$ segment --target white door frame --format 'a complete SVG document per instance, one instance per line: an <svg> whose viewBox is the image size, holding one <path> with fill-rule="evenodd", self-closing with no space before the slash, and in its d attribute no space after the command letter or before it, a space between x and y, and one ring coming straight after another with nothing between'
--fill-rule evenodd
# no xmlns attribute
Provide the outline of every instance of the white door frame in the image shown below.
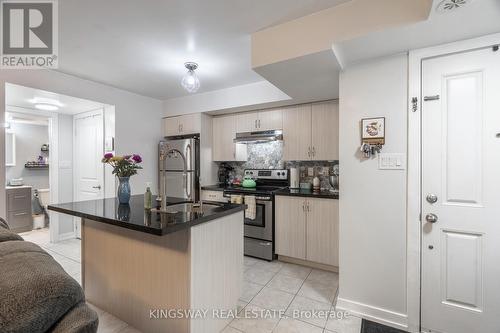
<svg viewBox="0 0 500 333"><path fill-rule="evenodd" d="M100 113L102 121L103 139L103 149L104 147L105 131L105 126L104 107L93 110L87 111L73 115L73 151L75 151L76 143L76 120L86 118L90 114L95 114ZM77 188L78 173L77 170L78 166L75 153L73 156L73 200L76 201L78 191ZM75 237L78 237L77 222L81 218L74 217L74 233ZM103 199L105 196L105 182L106 184L105 177L105 170L103 170L103 175L102 189ZM103 155L104 153L104 148L103 150Z"/></svg>
<svg viewBox="0 0 500 333"><path fill-rule="evenodd" d="M14 112L40 116L40 115L48 117L48 132L50 152L49 157L49 179L50 199L50 203L59 203L59 197L58 191L59 187L59 158L58 154L59 128L58 124L59 116L58 112L52 112L21 107L7 106L5 112ZM69 235L64 235L60 238L59 231L59 214L54 213L49 211L50 219L49 233L50 235L50 242L54 243L66 239Z"/></svg>
<svg viewBox="0 0 500 333"><path fill-rule="evenodd" d="M442 45L428 48L409 51L409 86L408 103L409 107L408 118L408 177L407 212L407 238L408 242L407 259L407 295L408 327L410 332L420 332L421 280L421 187L422 178L421 174L422 170L421 165L421 131L422 71L422 60L472 50L485 48L500 44L500 33ZM417 102L415 107L412 98L417 97Z"/></svg>

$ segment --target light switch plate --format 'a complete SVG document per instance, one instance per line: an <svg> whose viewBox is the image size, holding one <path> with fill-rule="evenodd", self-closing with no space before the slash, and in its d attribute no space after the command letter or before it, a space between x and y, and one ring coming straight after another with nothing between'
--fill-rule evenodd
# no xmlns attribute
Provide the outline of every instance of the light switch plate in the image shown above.
<svg viewBox="0 0 500 333"><path fill-rule="evenodd" d="M379 165L379 169L382 170L404 170L406 166L406 159L405 154L399 153L380 153L378 156Z"/></svg>
<svg viewBox="0 0 500 333"><path fill-rule="evenodd" d="M314 176L314 168L312 167L308 167L308 176L310 177Z"/></svg>

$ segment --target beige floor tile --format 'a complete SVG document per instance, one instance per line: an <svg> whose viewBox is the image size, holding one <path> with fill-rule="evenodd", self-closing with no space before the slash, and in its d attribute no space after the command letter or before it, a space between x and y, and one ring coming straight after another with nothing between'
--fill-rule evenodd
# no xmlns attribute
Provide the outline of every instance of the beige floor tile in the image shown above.
<svg viewBox="0 0 500 333"><path fill-rule="evenodd" d="M237 305L237 313L240 313L248 304L248 302L243 300L239 299Z"/></svg>
<svg viewBox="0 0 500 333"><path fill-rule="evenodd" d="M258 295L254 297L250 303L257 306L265 309L274 310L280 310L285 311L288 307L294 298L294 294L287 293L285 292L267 287L266 287L260 291Z"/></svg>
<svg viewBox="0 0 500 333"><path fill-rule="evenodd" d="M273 277L273 279L269 282L268 286L274 289L276 289L290 293L295 294L298 292L304 281L301 279L285 275L279 274L278 274Z"/></svg>
<svg viewBox="0 0 500 333"><path fill-rule="evenodd" d="M234 328L230 326L228 326L222 330L221 333L245 333L241 331Z"/></svg>
<svg viewBox="0 0 500 333"><path fill-rule="evenodd" d="M312 281L306 280L299 291L298 295L310 298L321 302L328 303L332 303L334 299L337 287L337 285L324 284L321 282Z"/></svg>
<svg viewBox="0 0 500 333"><path fill-rule="evenodd" d="M56 243L49 247L51 251L67 257L73 260L80 262L81 260L81 241L77 239L68 240Z"/></svg>
<svg viewBox="0 0 500 333"><path fill-rule="evenodd" d="M128 326L124 328L119 331L119 333L142 333L142 332L136 329L131 326Z"/></svg>
<svg viewBox="0 0 500 333"><path fill-rule="evenodd" d="M20 236L26 241L32 242L40 246L45 247L50 244L50 235L48 227L43 229L33 230L28 232L22 233L20 233Z"/></svg>
<svg viewBox="0 0 500 333"><path fill-rule="evenodd" d="M258 284L245 280L244 279L243 285L242 296L241 294L240 299L244 301L249 302L262 290L263 286L263 285Z"/></svg>
<svg viewBox="0 0 500 333"><path fill-rule="evenodd" d="M248 305L245 309L243 314L240 314L240 318L234 320L228 325L231 327L239 330L246 333L270 333L275 327L280 319L279 316L269 316L267 312L263 309L252 305Z"/></svg>
<svg viewBox="0 0 500 333"><path fill-rule="evenodd" d="M285 263L284 263L282 268L279 272L278 274L285 275L305 280L308 276L312 270L312 269L307 267L293 264Z"/></svg>
<svg viewBox="0 0 500 333"><path fill-rule="evenodd" d="M339 277L338 273L315 269L313 269L307 278L307 280L312 281L319 282L325 284L337 284L338 286Z"/></svg>
<svg viewBox="0 0 500 333"><path fill-rule="evenodd" d="M100 316L104 314L104 311L96 306L92 304L87 302L87 305L92 309L99 315L97 316Z"/></svg>
<svg viewBox="0 0 500 333"><path fill-rule="evenodd" d="M250 267L256 264L259 260L255 258L246 256L244 256L244 264L246 268Z"/></svg>
<svg viewBox="0 0 500 333"><path fill-rule="evenodd" d="M292 318L288 317L281 319L277 326L272 333L322 333L323 329L318 327L299 320L292 319Z"/></svg>
<svg viewBox="0 0 500 333"><path fill-rule="evenodd" d="M287 316L297 320L301 320L319 327L324 328L326 323L328 314L331 308L331 304L321 302L300 296L296 296L290 305L286 313Z"/></svg>
<svg viewBox="0 0 500 333"><path fill-rule="evenodd" d="M329 318L326 325L326 329L333 332L340 333L359 333L361 329L361 318L356 317L352 315L350 315L345 318L341 319Z"/></svg>
<svg viewBox="0 0 500 333"><path fill-rule="evenodd" d="M253 267L264 270L268 271L277 272L283 267L283 263L276 260L271 262L270 262L263 260L258 260Z"/></svg>
<svg viewBox="0 0 500 333"><path fill-rule="evenodd" d="M265 285L273 278L276 273L275 272L259 269L255 267L249 267L244 273L244 278L247 280L258 284Z"/></svg>
<svg viewBox="0 0 500 333"><path fill-rule="evenodd" d="M80 274L81 272L81 264L73 260L59 254L47 249L46 251L61 265L66 272L70 275Z"/></svg>
<svg viewBox="0 0 500 333"><path fill-rule="evenodd" d="M116 333L120 332L128 326L128 324L124 322L110 314L106 312L104 312L100 315L99 316L99 320L98 333Z"/></svg>

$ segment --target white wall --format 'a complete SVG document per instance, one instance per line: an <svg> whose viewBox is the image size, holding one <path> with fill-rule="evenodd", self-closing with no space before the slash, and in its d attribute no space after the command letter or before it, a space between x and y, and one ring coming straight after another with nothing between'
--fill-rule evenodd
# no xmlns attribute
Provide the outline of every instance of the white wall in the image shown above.
<svg viewBox="0 0 500 333"><path fill-rule="evenodd" d="M49 156L41 152L41 145L49 143L49 136L48 125L29 124L17 123L11 123L9 130L15 134L16 149L16 166L6 166L6 181L8 182L14 178L23 178L25 184L32 186L33 189L45 189L49 187L49 170L47 169L38 170L25 168L25 163L29 161L36 161L40 155Z"/></svg>
<svg viewBox="0 0 500 333"><path fill-rule="evenodd" d="M137 176L132 177L131 183L133 194L143 193L145 182L150 181L156 184L157 172L157 144L162 135L161 131L162 101L142 96L102 84L82 79L56 71L42 70L1 70L0 75L0 122L3 123L5 118L5 83L12 83L99 102L116 106L116 150L117 154L138 153L142 155L144 161L143 168ZM5 165L4 139L5 128L0 127L0 165ZM5 189L0 188L0 216L5 216ZM3 170L0 174L0 184L5 183L5 173Z"/></svg>
<svg viewBox="0 0 500 333"><path fill-rule="evenodd" d="M408 86L407 63L407 55L399 55L347 68L341 75L340 84L340 181L341 186L340 207L340 284L338 306L388 324L405 326L407 321L406 272L406 170L378 170L377 158L365 160L360 153L360 120L364 118L386 116L386 143L383 149L384 153L407 153L407 92Z"/></svg>

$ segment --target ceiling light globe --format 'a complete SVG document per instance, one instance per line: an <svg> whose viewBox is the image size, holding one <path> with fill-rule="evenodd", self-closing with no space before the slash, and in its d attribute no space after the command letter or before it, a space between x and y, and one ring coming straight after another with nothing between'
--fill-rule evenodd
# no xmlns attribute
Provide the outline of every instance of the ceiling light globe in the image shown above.
<svg viewBox="0 0 500 333"><path fill-rule="evenodd" d="M196 74L192 71L188 71L188 72L183 78L181 82L181 84L185 90L189 92L190 93L194 93L198 91L200 87L200 83L199 79Z"/></svg>
<svg viewBox="0 0 500 333"><path fill-rule="evenodd" d="M198 66L196 63L190 62L186 62L185 66L188 70L188 71L184 76L182 79L181 84L184 89L190 93L194 93L198 91L200 87L200 81L195 72Z"/></svg>

